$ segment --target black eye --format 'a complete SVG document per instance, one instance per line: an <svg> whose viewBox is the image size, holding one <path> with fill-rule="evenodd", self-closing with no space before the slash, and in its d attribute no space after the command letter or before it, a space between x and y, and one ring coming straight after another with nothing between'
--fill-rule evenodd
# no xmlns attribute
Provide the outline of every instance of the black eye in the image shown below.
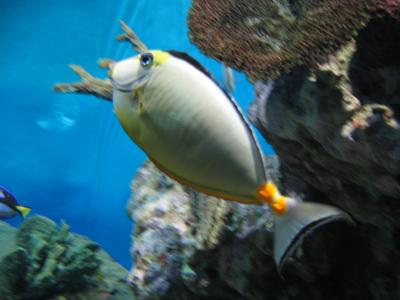
<svg viewBox="0 0 400 300"><path fill-rule="evenodd" d="M141 66L146 67L148 67L152 65L153 61L153 54L151 53L143 53L140 57L140 62Z"/></svg>

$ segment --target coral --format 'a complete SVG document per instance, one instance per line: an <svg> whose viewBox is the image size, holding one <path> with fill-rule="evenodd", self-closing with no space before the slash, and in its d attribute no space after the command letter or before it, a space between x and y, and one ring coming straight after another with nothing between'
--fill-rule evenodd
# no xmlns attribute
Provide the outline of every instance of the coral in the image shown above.
<svg viewBox="0 0 400 300"><path fill-rule="evenodd" d="M185 201L181 201L181 195L185 193L183 187L177 185L170 179L160 173L152 164L149 163L137 173L133 187L134 193L129 203L128 212L135 221L134 242L132 249L132 255L135 259L133 268L130 273L129 279L139 299L156 299L161 295L167 294L171 289L171 284L175 279L180 277L180 268L183 263L183 252L191 248L191 244L195 242L191 233L193 229L185 220L191 218L191 209L187 195Z"/></svg>
<svg viewBox="0 0 400 300"><path fill-rule="evenodd" d="M15 248L7 255L3 256L0 265L0 298L16 300L21 299L47 299L65 297L69 299L117 299L116 295L126 295L128 299L133 299L133 295L129 293L129 288L124 289L119 286L110 286L111 284L120 285L115 278L105 279L104 271L111 268L106 264L107 259L101 251L98 245L86 239L77 237L68 231L68 226L63 223L59 229L51 220L36 216L26 220L15 235ZM121 281L121 274L118 268L110 267L116 271L115 275ZM10 241L14 240L10 236Z"/></svg>
<svg viewBox="0 0 400 300"><path fill-rule="evenodd" d="M317 1L313 0L301 1L275 0L242 0L238 1L228 0L217 1L209 0L194 0L189 13L188 22L190 31L189 35L191 39L204 53L217 59L236 69L243 70L251 78L265 79L274 78L300 65L312 66L324 59L326 55L334 52L356 35L358 29L363 27L376 7L376 2L368 0L331 0Z"/></svg>
<svg viewBox="0 0 400 300"><path fill-rule="evenodd" d="M14 239L14 237L16 233L16 229L13 228L7 225L6 223L0 222L0 262L3 258L3 257L9 254L15 249L16 245Z"/></svg>
<svg viewBox="0 0 400 300"><path fill-rule="evenodd" d="M70 68L80 77L81 81L73 83L61 83L54 85L53 89L58 92L67 93L73 93L90 94L108 101L112 101L112 85L110 79L99 79L94 77L85 70L80 66L74 65L70 65Z"/></svg>
<svg viewBox="0 0 400 300"><path fill-rule="evenodd" d="M150 164L146 164L138 173L133 186L133 194L129 210L138 227L134 233L133 255L135 264L130 274L130 282L138 291L138 299L313 299L317 300L358 299L386 300L399 298L400 245L398 241L400 211L398 202L400 195L400 128L398 123L400 94L398 87L400 72L398 34L400 25L396 17L385 13L368 22L358 33L357 37L349 40L310 68L306 66L295 68L273 82L256 81L255 87L257 98L249 110L250 118L279 156L280 166L268 163L267 170L278 176L282 190L298 198L331 204L349 212L358 226L352 227L341 224L331 224L310 235L290 258L283 272L284 281L277 273L271 257L273 225L269 214L261 208L221 202L186 189L161 174ZM206 10L215 5L221 5L222 1L210 3L202 8ZM221 38L231 39L222 28ZM258 78L265 78L261 72Z"/></svg>
<svg viewBox="0 0 400 300"><path fill-rule="evenodd" d="M398 0L378 0L378 8L384 11L385 12L398 20L400 20L400 1Z"/></svg>
<svg viewBox="0 0 400 300"><path fill-rule="evenodd" d="M280 159L284 186L294 179L300 183L298 192L309 192L308 201L322 199L350 213L357 223L356 235L362 245L357 254L364 271L352 279L358 282L359 287L347 289L338 299L350 299L350 292L368 299L398 299L400 292L398 285L400 258L400 246L398 242L400 209L399 205L400 189L400 128L398 123L400 94L398 87L400 72L398 33L399 21L387 15L370 21L354 41L343 47L315 70L298 69L269 84L261 82L256 83L257 99L249 112L251 120L274 148ZM351 264L343 266L348 272L355 272L357 267Z"/></svg>
<svg viewBox="0 0 400 300"><path fill-rule="evenodd" d="M290 262L283 282L277 271L272 258L272 239L273 223L272 216L265 207L242 205L213 198L183 187L158 171L152 163L147 162L137 173L132 186L132 195L128 208L131 217L135 222L136 227L133 233L132 256L134 260L129 278L138 298L143 300L156 299L233 299L265 299L266 295L272 299L286 299L290 297L303 296L295 299L312 299L313 289L308 282L313 279L326 290L325 294L333 293L335 289L324 282L325 276L318 283L315 273L324 275L334 273L346 280L347 275L336 271L336 260L330 260L343 252L340 245L345 242L349 247L357 246L348 234L349 229L342 224L327 228L308 239L299 253ZM276 157L266 157L267 173L273 181L279 183L279 164ZM312 253L316 248L319 250L318 254ZM306 278L299 280L295 275ZM346 250L348 255L354 252Z"/></svg>
<svg viewBox="0 0 400 300"><path fill-rule="evenodd" d="M3 284L2 288L6 291L3 296L7 298L8 296L13 295L14 299L44 299L56 294L68 291L78 291L91 284L90 279L98 270L100 262L96 256L98 245L91 243L77 246L72 243L68 232L68 228L65 224L61 225L61 229L57 229L52 222L41 218L30 218L23 225L17 235L17 241L18 249L4 258L0 264L1 274L20 274L21 278L14 278L7 276L10 280L1 280Z"/></svg>
<svg viewBox="0 0 400 300"><path fill-rule="evenodd" d="M220 282L211 278L207 271L200 269L209 266L208 260L216 261L216 257L206 254L210 252L235 231L245 233L248 228L253 225L260 215L265 215L264 221L257 225L263 227L268 221L270 216L264 209L257 206L242 206L197 193L190 189L184 187L162 174L152 163L147 162L137 173L132 186L133 193L128 206L128 211L136 226L133 235L132 256L134 260L133 267L130 273L129 280L135 291L138 299L177 299L186 295L194 295L220 296L227 295L221 289L224 285ZM196 258L203 266L197 265L194 270L191 266L191 260L201 251L205 254ZM237 218L238 214L233 212L239 209L248 218Z"/></svg>
<svg viewBox="0 0 400 300"><path fill-rule="evenodd" d="M73 64L69 66L73 72L79 76L80 80L79 82L67 83L58 83L53 86L53 91L64 93L77 93L96 96L107 101L112 101L112 83L108 78L104 79L100 79L93 76L80 66ZM147 47L142 43L133 31L122 21L120 21L120 25L124 33L117 36L117 40L129 42L134 50L138 52L146 51ZM110 65L114 60L108 59L100 59L98 62L99 67L102 68L109 69Z"/></svg>

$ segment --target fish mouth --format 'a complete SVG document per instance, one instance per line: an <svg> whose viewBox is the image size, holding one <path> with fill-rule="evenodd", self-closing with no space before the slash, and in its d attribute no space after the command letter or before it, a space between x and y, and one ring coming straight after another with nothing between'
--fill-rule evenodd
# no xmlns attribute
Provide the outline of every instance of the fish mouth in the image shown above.
<svg viewBox="0 0 400 300"><path fill-rule="evenodd" d="M148 74L143 74L145 75L139 76L139 77L127 82L128 83L120 83L116 81L111 78L111 80L113 88L121 92L130 92L134 90L136 88L143 85L147 78L148 78Z"/></svg>

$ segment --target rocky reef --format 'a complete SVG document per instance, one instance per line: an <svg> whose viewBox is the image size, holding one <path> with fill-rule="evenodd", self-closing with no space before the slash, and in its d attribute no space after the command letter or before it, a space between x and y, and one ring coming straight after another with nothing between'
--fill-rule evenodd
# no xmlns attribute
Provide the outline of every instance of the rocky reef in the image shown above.
<svg viewBox="0 0 400 300"><path fill-rule="evenodd" d="M400 298L400 228L398 220L400 216L400 138L399 134L400 84L400 0L339 1L239 0L194 0L188 20L191 39L204 53L246 73L254 84L256 98L249 110L250 119L274 149L277 156L266 158L266 171L285 193L306 201L323 202L340 208L351 215L355 224L334 223L324 226L306 238L279 275L271 257L273 224L270 213L264 208L225 202L187 189L163 175L149 162L139 170L132 186L133 193L128 208L130 216L135 222L132 251L133 265L128 278L139 300L173 299L247 299L348 300L353 299L394 300ZM93 94L109 100L111 96L111 83L97 79L75 65L74 70L81 78L81 82L56 85L56 91ZM137 48L137 36L125 29L125 36Z"/></svg>
<svg viewBox="0 0 400 300"><path fill-rule="evenodd" d="M326 297L330 295L338 296L345 287L349 290L349 295L354 295L356 282L351 283L351 276L356 275L342 266L347 263L360 267L356 252L360 244L353 228L343 223L332 224L319 230L309 237L286 266L283 279L277 270L272 258L273 219L269 211L264 207L236 204L200 194L182 186L161 173L152 163L148 162L138 172L132 186L133 193L129 203L128 210L136 225L133 235L132 257L135 261L128 277L138 299L225 299L229 300L250 299L335 299ZM276 157L266 157L266 169L270 178L275 182L280 183L279 163ZM329 282L329 276L341 276L341 282ZM320 289L316 289L313 285L318 285Z"/></svg>
<svg viewBox="0 0 400 300"><path fill-rule="evenodd" d="M292 257L280 277L271 258L271 245L273 226L269 213L262 208L229 203L201 195L185 188L161 174L149 163L140 170L133 185L133 194L129 207L132 217L136 222L132 252L135 264L128 277L141 299L385 299L398 299L400 295L399 282L400 246L399 241L400 193L399 176L400 172L399 85L400 74L399 41L400 24L398 20L399 3L392 1L369 2L377 9L374 14L360 15L356 5L340 17L350 16L359 18L347 35L341 31L328 33L338 35L342 40L333 39L334 46L310 39L304 50L307 55L286 65L281 60L265 63L265 56L272 57L263 40L262 47L248 43L248 34L255 25L249 21L251 16L262 16L271 21L271 15L286 21L298 22L296 18L284 17L283 12L294 15L296 11L283 9L282 5L319 4L314 1L262 1L266 7L254 0L241 10L232 10L232 7L243 5L242 1L198 1L193 2L189 23L193 40L205 53L245 71L255 82L256 99L249 109L249 118L274 148L279 159L268 158L267 171L285 192L308 201L323 202L339 207L349 213L355 221L355 227L340 223L327 225L307 238ZM267 40L276 47L297 52L298 41L278 36ZM282 10L280 15L267 7L279 4ZM320 21L309 19L319 16L310 10L307 19L309 23ZM207 21L212 19L215 25L207 27ZM315 47L327 47L316 54ZM199 19L206 19L201 30ZM350 2L334 1L340 6ZM321 36L326 32L317 27ZM326 6L333 1L322 1ZM297 11L296 17L305 16ZM262 81L274 77L275 81ZM257 22L258 27L266 24Z"/></svg>
<svg viewBox="0 0 400 300"><path fill-rule="evenodd" d="M266 260L268 265L273 266L272 258L268 255L261 255L263 252L271 254L271 231L272 221L270 213L262 207L239 205L200 194L184 187L162 174L152 163L148 162L138 171L132 187L134 191L130 200L128 210L136 225L133 236L132 254L134 258L134 265L129 276L129 280L135 290L138 299L239 299L240 292L248 290L252 284L250 277L243 282L238 282L240 277L255 270L255 263L249 255L244 255L248 243L253 244L253 249ZM270 276L278 276L274 268L264 268L264 272Z"/></svg>
<svg viewBox="0 0 400 300"><path fill-rule="evenodd" d="M67 224L62 224L59 229L55 223L45 217L35 216L26 220L18 230L0 221L0 300L21 300L26 299L39 300L52 299L56 300L69 299L134 299L133 294L126 282L127 272L110 258L98 245L83 237L69 232Z"/></svg>
<svg viewBox="0 0 400 300"><path fill-rule="evenodd" d="M200 0L194 2L189 20L193 41L207 54L231 64L237 55L240 61L251 58L249 64L232 64L237 68L244 71L254 79L257 97L249 111L249 117L265 138L273 147L280 161L281 185L286 192L304 196L307 201L325 202L347 211L357 223L354 229L327 229L334 239L348 232L352 237L345 241L336 241L335 246L340 245L339 251L331 256L320 257L318 264L312 261L289 266L287 271L296 284L308 279L307 287L314 292L307 295L307 289L301 288L296 296L289 297L271 296L269 290L262 299L391 299L398 299L400 295L399 282L400 246L399 242L400 192L399 178L400 170L399 88L400 62L398 54L400 49L399 38L400 26L399 17L400 1L371 1L370 3L376 10L360 23L349 38L337 43L338 47L321 51L322 55L312 63L307 57L314 55L315 47L309 47L305 60L298 64L294 62L288 69L281 65L266 64L261 53L271 57L271 53L265 50L265 44L249 46L242 34L233 35L223 26L221 31L216 32L216 26L200 32L193 20L208 11L212 5ZM227 28L231 21L240 20L235 28L246 28L241 32L251 32L254 24L245 21L249 13L269 17L260 6L249 4L246 10L235 10L239 17L224 20ZM242 1L220 1L213 4L220 7L209 14L210 18L217 16L222 18L233 12L227 8ZM314 260L324 246L329 249L333 244L322 243L321 236L315 237L315 244L307 250L303 244L302 251ZM232 60L221 52L216 34L230 42L233 38L236 51L231 50ZM311 3L313 1L264 1L271 5ZM287 40L285 46L293 50L297 41ZM239 51L247 47L257 55ZM320 1L319 8L332 1ZM329 287L336 287L328 293L329 288L322 282L329 282ZM326 32L320 28L313 28L321 34ZM260 67L252 73L252 69L257 63ZM274 77L275 81L261 81ZM307 269L311 274L300 273ZM206 42L202 37L212 37ZM356 13L357 7L349 9ZM308 16L313 19L319 14ZM339 5L342 1L333 1ZM212 50L208 44L215 46Z"/></svg>

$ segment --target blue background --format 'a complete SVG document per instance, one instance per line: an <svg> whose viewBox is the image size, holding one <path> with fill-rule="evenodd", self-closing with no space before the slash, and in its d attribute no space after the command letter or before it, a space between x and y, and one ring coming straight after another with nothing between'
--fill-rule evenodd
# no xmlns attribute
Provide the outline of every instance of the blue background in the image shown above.
<svg viewBox="0 0 400 300"><path fill-rule="evenodd" d="M139 0L135 1L95 0L90 1L78 0L59 1L49 0L0 0L0 114L0 184L12 191L21 204L32 207L32 214L42 214L58 222L63 219L71 226L71 230L87 236L99 243L117 260L128 268L130 264L129 248L132 223L126 215L126 202L130 194L129 184L137 169L146 157L125 135L113 115L110 103L89 96L57 94L50 89L54 83L76 81L77 77L66 66L71 63L80 64L95 76L104 77L104 71L97 68L96 62L100 58L120 59L134 54L129 44L116 42L115 38L121 31L117 20L123 19L150 48L173 49L187 52L199 60L220 82L222 73L220 64L203 56L187 39L186 15L191 2L187 0ZM252 88L243 75L235 73L236 89L234 95L244 112L254 96ZM271 148L262 141L264 151L271 153ZM17 225L21 219L15 218L9 222Z"/></svg>

